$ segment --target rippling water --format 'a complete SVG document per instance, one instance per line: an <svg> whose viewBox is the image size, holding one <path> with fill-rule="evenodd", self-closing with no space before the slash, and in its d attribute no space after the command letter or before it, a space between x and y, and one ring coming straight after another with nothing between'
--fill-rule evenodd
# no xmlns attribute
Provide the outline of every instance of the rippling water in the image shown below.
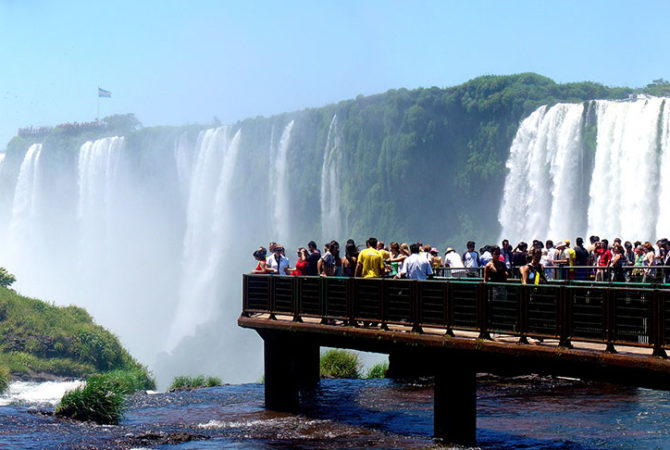
<svg viewBox="0 0 670 450"><path fill-rule="evenodd" d="M345 447L412 448L442 447L446 445L432 439L432 384L396 383L389 380L322 380L321 386L306 398L305 407L300 414L277 413L263 410L263 386L258 384L234 385L174 393L136 394L128 398L128 408L120 426L101 426L58 419L51 414L53 406L48 403L15 403L0 407L0 448L181 448L185 449L234 448L341 448ZM670 396L667 392L576 381L531 377L506 379L480 377L478 384L478 445L482 448L661 448L670 446Z"/></svg>

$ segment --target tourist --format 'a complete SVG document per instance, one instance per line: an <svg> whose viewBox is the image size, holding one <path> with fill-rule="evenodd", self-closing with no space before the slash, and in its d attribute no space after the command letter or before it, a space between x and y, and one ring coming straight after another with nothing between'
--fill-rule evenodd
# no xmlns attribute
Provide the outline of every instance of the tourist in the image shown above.
<svg viewBox="0 0 670 450"><path fill-rule="evenodd" d="M433 272L430 263L424 256L420 254L421 247L418 243L410 244L411 255L406 258L399 273L396 277L406 278L414 280L425 280L433 277Z"/></svg>
<svg viewBox="0 0 670 450"><path fill-rule="evenodd" d="M342 272L343 276L348 277L354 277L359 253L358 248L353 240L349 239L345 246L345 256L342 260Z"/></svg>
<svg viewBox="0 0 670 450"><path fill-rule="evenodd" d="M547 240L545 244L546 248L547 254L545 269L545 274L548 280L552 280L556 278L556 274L554 269L550 268L556 265L555 264L558 259L559 250L555 248L552 240Z"/></svg>
<svg viewBox="0 0 670 450"><path fill-rule="evenodd" d="M609 267L612 258L612 254L609 248L609 244L607 239L604 239L597 244L596 251L596 264L598 267L595 280L598 281L605 281L605 269Z"/></svg>
<svg viewBox="0 0 670 450"><path fill-rule="evenodd" d="M504 259L504 261L509 271L510 268L511 270L512 264L512 248L510 244L508 239L503 239L502 242L501 251L501 255Z"/></svg>
<svg viewBox="0 0 670 450"><path fill-rule="evenodd" d="M323 254L317 263L317 269L320 276L335 276L335 259L331 251L331 243L325 243L324 246L324 252Z"/></svg>
<svg viewBox="0 0 670 450"><path fill-rule="evenodd" d="M431 267L433 270L433 272L436 272L439 268L443 267L443 261L441 257L439 256L439 252L437 248L432 247L430 250L430 256L431 254L430 261Z"/></svg>
<svg viewBox="0 0 670 450"><path fill-rule="evenodd" d="M407 255L402 252L399 243L394 241L390 245L390 256L388 260L391 270L388 276L395 277L399 272L401 263L406 259Z"/></svg>
<svg viewBox="0 0 670 450"><path fill-rule="evenodd" d="M283 255L284 249L280 244L276 244L273 249L273 255L270 256L267 261L267 266L273 270L275 274L284 275L290 275L290 270L289 272L290 264L288 258Z"/></svg>
<svg viewBox="0 0 670 450"><path fill-rule="evenodd" d="M475 250L475 241L468 241L466 245L467 250L463 253L462 258L463 263L465 267L469 269L467 272L467 276L472 277L477 277L480 271L476 270L479 266L478 262L479 260L479 254Z"/></svg>
<svg viewBox="0 0 670 450"><path fill-rule="evenodd" d="M376 248L382 256L385 262L386 261L390 258L390 253L387 249L386 251L385 245L383 241L378 241Z"/></svg>
<svg viewBox="0 0 670 450"><path fill-rule="evenodd" d="M491 255L492 257L489 262L485 265L484 270L483 283L491 282L506 282L509 274L508 273L506 264L501 259L501 249L497 246L493 246L491 249Z"/></svg>
<svg viewBox="0 0 670 450"><path fill-rule="evenodd" d="M652 281L655 277L655 271L652 267L656 265L655 256L655 252L652 244L648 240L643 245L645 253L643 261L643 265L646 267L644 271L643 282Z"/></svg>
<svg viewBox="0 0 670 450"><path fill-rule="evenodd" d="M454 249L450 247L451 248L447 248L445 255L444 260L445 267L447 267L451 270L447 272L447 276L458 278L462 277L466 272L461 268L465 268L460 256L456 253Z"/></svg>
<svg viewBox="0 0 670 450"><path fill-rule="evenodd" d="M309 255L308 258L309 267L308 265L307 276L318 276L319 274L318 267L318 263L321 257L321 255L317 247L317 245L314 241L310 241L308 244Z"/></svg>
<svg viewBox="0 0 670 450"><path fill-rule="evenodd" d="M625 277L623 268L625 257L623 248L620 243L615 243L612 248L613 254L612 259L610 263L611 271L611 281L620 282L625 282Z"/></svg>
<svg viewBox="0 0 670 450"><path fill-rule="evenodd" d="M380 252L376 249L377 245L377 238L371 237L366 242L366 249L360 252L357 263L355 274L358 277L370 278L381 277L384 272L384 261Z"/></svg>
<svg viewBox="0 0 670 450"><path fill-rule="evenodd" d="M624 265L634 265L636 257L635 253L633 250L633 246L631 242L629 241L625 241L624 246L625 251L624 253L625 261Z"/></svg>
<svg viewBox="0 0 670 450"><path fill-rule="evenodd" d="M260 248L253 252L253 256L258 262L256 268L251 271L252 274L265 274L271 273L275 272L269 266L268 268L266 260L267 250L263 247L258 247Z"/></svg>
<svg viewBox="0 0 670 450"><path fill-rule="evenodd" d="M528 244L522 241L517 244L515 249L513 250L511 263L512 269L512 276L516 278L520 278L520 273L519 269L524 266L528 263Z"/></svg>
<svg viewBox="0 0 670 450"><path fill-rule="evenodd" d="M484 267L490 262L493 257L491 251L491 246L487 245L480 249L479 265L480 267Z"/></svg>
<svg viewBox="0 0 670 450"><path fill-rule="evenodd" d="M521 278L521 283L524 285L529 284L533 284L537 285L541 283L546 283L547 279L542 265L540 262L542 255L542 250L536 247L532 252L531 261L526 265L520 268Z"/></svg>
<svg viewBox="0 0 670 450"><path fill-rule="evenodd" d="M589 254L587 250L583 245L583 239L580 237L576 237L576 245L574 249L575 255L575 265L579 267L580 266L586 266L588 263ZM575 274L575 280L586 280L586 278L588 271L585 267L581 267L576 269Z"/></svg>
<svg viewBox="0 0 670 450"><path fill-rule="evenodd" d="M342 277L342 260L340 256L339 249L339 244L336 240L332 240L330 244L331 253L333 256L335 263L335 276Z"/></svg>
<svg viewBox="0 0 670 450"><path fill-rule="evenodd" d="M308 255L309 257L308 251L303 247L299 247L297 254L297 261L295 267L292 271L292 275L297 276L303 276L307 275L307 270L309 265L308 260Z"/></svg>

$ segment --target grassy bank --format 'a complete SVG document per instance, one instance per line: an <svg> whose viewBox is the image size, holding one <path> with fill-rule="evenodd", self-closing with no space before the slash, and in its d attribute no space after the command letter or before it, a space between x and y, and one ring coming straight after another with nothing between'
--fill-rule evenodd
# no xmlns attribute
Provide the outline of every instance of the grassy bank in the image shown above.
<svg viewBox="0 0 670 450"><path fill-rule="evenodd" d="M146 371L121 345L117 337L102 327L94 323L90 315L82 308L73 306L58 307L43 301L22 296L10 289L0 287L0 366L8 368L11 373L27 376L43 373L69 377L84 377L92 374L116 370L127 370Z"/></svg>

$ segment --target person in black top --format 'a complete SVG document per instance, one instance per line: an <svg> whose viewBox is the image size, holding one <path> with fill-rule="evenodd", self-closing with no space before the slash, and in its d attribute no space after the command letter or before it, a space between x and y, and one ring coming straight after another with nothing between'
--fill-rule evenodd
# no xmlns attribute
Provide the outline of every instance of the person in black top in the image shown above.
<svg viewBox="0 0 670 450"><path fill-rule="evenodd" d="M308 265L307 270L307 276L319 276L318 269L318 262L321 257L321 255L317 247L317 245L313 240L308 243L309 254L307 258Z"/></svg>
<svg viewBox="0 0 670 450"><path fill-rule="evenodd" d="M517 246L512 254L511 266L512 264L512 276L516 278L520 277L519 269L524 266L528 263L527 251L528 247L527 243L521 241Z"/></svg>
<svg viewBox="0 0 670 450"><path fill-rule="evenodd" d="M583 239L580 237L576 237L576 244L574 248L575 253L575 257L574 266L584 266L588 264L589 255L588 251L584 248L583 243ZM588 269L583 268L579 269L579 268L575 270L575 280L585 280L588 272Z"/></svg>
<svg viewBox="0 0 670 450"><path fill-rule="evenodd" d="M492 259L486 265L484 271L484 283L489 282L503 282L507 281L508 274L505 262L501 261L501 249L497 246L491 247Z"/></svg>

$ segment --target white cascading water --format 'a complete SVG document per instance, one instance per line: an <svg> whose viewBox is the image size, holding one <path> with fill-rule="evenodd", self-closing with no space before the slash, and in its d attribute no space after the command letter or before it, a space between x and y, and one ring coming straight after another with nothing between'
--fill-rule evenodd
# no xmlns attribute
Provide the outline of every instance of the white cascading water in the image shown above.
<svg viewBox="0 0 670 450"><path fill-rule="evenodd" d="M38 231L40 222L40 167L39 163L43 144L38 143L30 146L26 152L20 168L15 190L5 249L6 264L12 273L17 276L19 286L24 274L29 274L30 258L38 252L41 237Z"/></svg>
<svg viewBox="0 0 670 450"><path fill-rule="evenodd" d="M594 234L611 239L618 237L630 240L655 240L670 234L665 225L670 217L662 204L662 200L670 191L659 182L659 175L670 168L670 121L664 98L645 98L626 101L593 101L596 129L594 162L587 164L588 155L587 146L582 140L585 113L583 104L559 104L549 108L545 106L540 107L521 123L511 147L507 167L509 171L505 183L502 205L498 215L502 230L501 236L514 242L541 239L561 240ZM583 168L592 166L592 173L585 173ZM590 185L582 187L584 180L590 180ZM587 211L586 217L578 217L583 211Z"/></svg>
<svg viewBox="0 0 670 450"><path fill-rule="evenodd" d="M329 127L326 143L324 150L321 178L320 202L321 206L321 221L322 237L324 242L340 236L342 230L339 204L340 198L340 171L342 154L341 145L341 139L338 131L337 116L334 115Z"/></svg>
<svg viewBox="0 0 670 450"><path fill-rule="evenodd" d="M658 203L656 207L658 212L658 216L655 236L662 237L670 237L670 210L666 202L670 197L670 184L667 177L670 172L670 105L667 99L663 102L662 116L661 147L663 151L661 156L659 178L663 180L660 184L658 195Z"/></svg>
<svg viewBox="0 0 670 450"><path fill-rule="evenodd" d="M573 231L572 222L568 219L569 213L575 209L581 200L574 188L582 175L580 171L583 150L580 136L582 126L583 104L558 104L551 108L542 106L522 122L512 145L507 166L509 173L506 180L499 220L502 226L503 236L515 242L519 240L542 239L546 236L570 236Z"/></svg>
<svg viewBox="0 0 670 450"><path fill-rule="evenodd" d="M93 270L97 271L102 268L94 262L99 260L99 255L108 255L114 250L116 243L109 234L116 228L115 216L121 205L116 196L119 194L118 176L119 160L125 141L123 137L110 137L92 141L88 141L81 146L78 159L78 185L79 195L77 209L79 248L79 260L80 270Z"/></svg>
<svg viewBox="0 0 670 450"><path fill-rule="evenodd" d="M600 236L619 237L632 240L638 239L655 241L656 223L658 200L658 127L663 99L658 97L630 102L597 101L596 108L598 132L595 165L591 185L588 218L588 231Z"/></svg>
<svg viewBox="0 0 670 450"><path fill-rule="evenodd" d="M273 229L276 231L276 241L283 245L287 245L291 230L291 216L289 200L290 200L288 169L288 151L291 141L291 135L295 120L291 120L285 128L280 139L278 147L275 153L274 164L270 167L273 174L273 183L270 187L273 201L272 206Z"/></svg>
<svg viewBox="0 0 670 450"><path fill-rule="evenodd" d="M191 178L193 167L193 152L189 145L187 133L183 132L176 141L173 154L175 159L179 187L184 201L188 201L189 190L191 183Z"/></svg>
<svg viewBox="0 0 670 450"><path fill-rule="evenodd" d="M233 130L226 126L202 131L198 139L196 159L193 168L187 212L187 223L182 264L183 271L178 304L166 343L165 350L172 350L184 336L193 335L197 327L211 319L216 309L216 303L220 300L220 280L223 273L222 266L225 255L235 241L234 222L230 209L231 191L241 136L241 129L231 136Z"/></svg>

